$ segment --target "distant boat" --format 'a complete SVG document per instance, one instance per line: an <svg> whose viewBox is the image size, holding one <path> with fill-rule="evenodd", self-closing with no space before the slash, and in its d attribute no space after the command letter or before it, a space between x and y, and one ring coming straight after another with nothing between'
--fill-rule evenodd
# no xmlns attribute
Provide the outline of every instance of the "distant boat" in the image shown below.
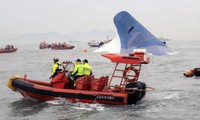
<svg viewBox="0 0 200 120"><path fill-rule="evenodd" d="M40 49L47 49L51 48L51 44L49 44L44 41L45 42L41 42L39 46Z"/></svg>
<svg viewBox="0 0 200 120"><path fill-rule="evenodd" d="M76 46L52 46L51 49L54 50L63 50L68 49L72 49Z"/></svg>
<svg viewBox="0 0 200 120"><path fill-rule="evenodd" d="M64 42L65 43L57 43L59 44L55 43L52 43L51 48L53 50L61 50L72 49L76 46L73 46Z"/></svg>
<svg viewBox="0 0 200 120"><path fill-rule="evenodd" d="M9 53L17 51L17 48L13 48L15 47L12 45L6 45L6 47L4 48L0 48L0 53Z"/></svg>
<svg viewBox="0 0 200 120"><path fill-rule="evenodd" d="M88 45L91 47L99 47L99 46L101 42L100 41L92 40L88 42Z"/></svg>
<svg viewBox="0 0 200 120"><path fill-rule="evenodd" d="M109 42L113 39L107 39L109 40L102 41L98 41L92 40L88 42L88 45L91 47L100 47L104 44L110 43Z"/></svg>
<svg viewBox="0 0 200 120"><path fill-rule="evenodd" d="M76 47L69 44L65 43L67 42L59 43L53 43L49 44L45 42L41 42L39 46L40 49L47 49L51 48L53 50L61 50L70 49L74 49L72 48Z"/></svg>

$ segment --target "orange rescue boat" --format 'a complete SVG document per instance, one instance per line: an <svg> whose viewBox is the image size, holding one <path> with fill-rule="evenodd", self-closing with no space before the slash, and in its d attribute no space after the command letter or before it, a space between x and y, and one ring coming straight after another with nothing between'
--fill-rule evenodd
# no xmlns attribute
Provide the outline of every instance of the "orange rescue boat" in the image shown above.
<svg viewBox="0 0 200 120"><path fill-rule="evenodd" d="M109 76L102 76L99 78L95 78L94 75L88 76L84 76L76 80L76 84L74 87L74 82L69 79L66 74L69 71L64 70L51 80L51 82L44 82L36 80L29 79L25 76L23 77L17 76L13 76L9 79L8 83L8 87L12 89L13 91L17 91L21 93L25 97L27 97L45 101L54 100L59 98L63 98L68 101L76 102L91 103L100 103L105 104L120 105L135 104L145 96L147 88L145 83L138 81L142 64L147 64L151 61L144 51L134 51L134 54L130 54L126 56L118 54L103 54L101 55L109 59L114 63L117 63L109 80ZM124 68L120 68L123 64ZM115 83L118 81L118 84Z"/></svg>
<svg viewBox="0 0 200 120"><path fill-rule="evenodd" d="M9 53L17 51L17 48L10 49L0 48L0 53Z"/></svg>

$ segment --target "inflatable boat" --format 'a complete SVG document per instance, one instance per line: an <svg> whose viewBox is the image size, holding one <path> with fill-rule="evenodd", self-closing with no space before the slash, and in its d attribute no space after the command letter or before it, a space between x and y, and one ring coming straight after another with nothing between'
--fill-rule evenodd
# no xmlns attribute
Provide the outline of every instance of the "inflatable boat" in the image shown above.
<svg viewBox="0 0 200 120"><path fill-rule="evenodd" d="M147 64L150 62L150 58L147 56L145 51L134 51L134 54L125 55L115 54L102 54L102 56L107 58L111 60L111 62L116 63L116 65L111 76L102 76L98 78L95 78L94 75L86 76L77 79L75 83L71 80L68 76L69 71L65 70L65 69L56 76L49 82L45 82L37 80L29 79L25 76L11 76L8 82L8 87L14 91L21 93L24 97L33 98L38 100L47 101L63 98L67 101L75 102L92 103L96 103L116 105L120 105L135 104L145 96L147 88L148 88L144 82L138 81L142 64Z"/></svg>
<svg viewBox="0 0 200 120"><path fill-rule="evenodd" d="M8 49L2 48L0 48L0 53L9 53L17 51L17 48Z"/></svg>

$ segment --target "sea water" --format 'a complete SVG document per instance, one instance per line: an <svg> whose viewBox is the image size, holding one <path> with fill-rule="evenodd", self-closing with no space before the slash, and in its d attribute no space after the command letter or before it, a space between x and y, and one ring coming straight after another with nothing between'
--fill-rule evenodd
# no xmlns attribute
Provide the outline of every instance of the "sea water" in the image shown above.
<svg viewBox="0 0 200 120"><path fill-rule="evenodd" d="M62 61L68 60L74 62L77 58L84 59L88 59L89 63L93 68L93 72L96 78L97 77L108 75L110 76L115 65L105 58L101 56L101 53L92 52L96 49L95 48L91 48L85 43L76 43L74 50L53 50L49 49L43 50L39 50L39 43L34 45L24 44L17 44L16 47L20 48L14 53L4 54L0 54L0 104L1 108L0 112L1 120L56 120L111 120L200 120L200 78L196 77L191 77L187 78L183 76L184 72L195 67L200 67L200 42L197 40L173 40L167 41L167 45L175 51L171 55L159 56L150 56L151 62L146 65L142 65L142 68L139 80L146 83L148 87L154 87L155 91L147 91L145 98L143 99L135 105L128 105L122 106L116 105L112 105L77 103L71 103L60 98L59 100L44 102L33 100L23 98L21 94L17 92L14 92L7 87L7 83L11 75L18 75L22 76L26 74L28 78L45 81L50 81L49 78L54 57L58 57ZM83 48L87 50L87 52L82 52Z"/></svg>

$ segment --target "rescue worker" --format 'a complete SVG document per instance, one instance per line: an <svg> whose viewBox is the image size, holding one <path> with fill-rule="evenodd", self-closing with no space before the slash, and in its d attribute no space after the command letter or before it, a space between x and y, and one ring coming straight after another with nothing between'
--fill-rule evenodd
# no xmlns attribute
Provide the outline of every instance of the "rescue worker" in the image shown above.
<svg viewBox="0 0 200 120"><path fill-rule="evenodd" d="M76 63L74 67L73 72L72 71L71 76L75 77L74 78L74 82L78 77L82 77L83 75L83 64L82 64L80 59L78 59L77 58Z"/></svg>
<svg viewBox="0 0 200 120"><path fill-rule="evenodd" d="M92 73L92 67L88 64L88 60L86 59L84 59L83 64L83 74L86 75L91 75Z"/></svg>
<svg viewBox="0 0 200 120"><path fill-rule="evenodd" d="M58 76L58 74L60 70L59 68L60 64L59 59L57 58L55 58L53 59L54 63L52 67L52 70L51 75L49 79L51 79L55 77L57 74Z"/></svg>

